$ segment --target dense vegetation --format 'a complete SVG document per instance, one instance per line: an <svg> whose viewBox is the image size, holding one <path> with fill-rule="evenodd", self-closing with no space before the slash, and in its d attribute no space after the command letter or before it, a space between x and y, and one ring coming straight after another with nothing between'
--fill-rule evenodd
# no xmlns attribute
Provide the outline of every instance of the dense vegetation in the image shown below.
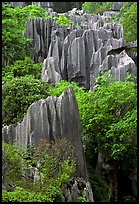
<svg viewBox="0 0 139 204"><path fill-rule="evenodd" d="M17 122L22 122L23 117L26 112L28 108L32 103L41 99L47 98L47 97L49 94L48 86L47 83L46 83L41 80L35 79L31 76L25 76L23 77L17 77L7 81L3 86L2 92L3 104L3 113L4 111L3 119L3 123L4 125L15 124L16 126Z"/></svg>
<svg viewBox="0 0 139 204"><path fill-rule="evenodd" d="M137 95L134 83L129 81L123 82L119 82L115 81L110 77L106 77L106 73L101 79L99 77L99 83L102 83L95 92L87 92L81 88L78 87L75 83L71 83L62 81L50 90L50 95L60 95L65 88L69 85L73 87L76 97L80 114L80 118L82 126L83 137L83 141L88 163L88 166L92 165L92 169L89 168L90 175L92 175L93 169L93 163L95 163L95 155L101 151L106 153L107 157L111 159L112 164L116 172L117 168L122 168L129 173L136 167L137 163L136 147L133 141L136 135L137 121ZM97 193L98 185L94 186L93 181L91 182L94 187L93 191L96 198L99 195L94 193ZM103 199L108 198L108 194L104 193ZM100 196L97 201L103 201L99 200L101 196ZM103 188L104 192L106 188Z"/></svg>
<svg viewBox="0 0 139 204"><path fill-rule="evenodd" d="M6 155L6 159L9 169L7 176L7 178L13 182L15 187L14 191L10 192L7 190L3 190L3 202L58 202L63 201L64 197L61 188L62 184L67 183L76 170L75 159L75 155L73 146L70 142L63 139L58 141L50 148L50 144L48 144L46 140L42 139L39 144L37 148L33 147L28 148L28 152L23 152L20 148L16 148L12 145L4 143L3 145ZM37 166L38 171L36 175L37 178L34 182L29 175L31 174L26 172L29 168L31 164L34 168ZM69 158L62 158L61 155L63 155L63 151L68 153L66 154L70 156ZM61 148L64 144L64 150ZM43 172L43 177L42 175Z"/></svg>
<svg viewBox="0 0 139 204"><path fill-rule="evenodd" d="M136 135L137 111L137 96L135 84L127 79L125 82L117 82L110 74L106 73L97 79L100 85L92 92L88 92L81 88L75 83L71 82L62 81L54 86L48 84L40 80L41 74L42 63L34 63L29 54L28 46L31 40L24 37L23 33L25 29L25 23L27 18L44 17L49 17L44 9L35 5L30 5L21 9L17 8L12 8L8 5L2 4L2 54L3 60L2 79L4 83L2 89L3 125L15 124L22 121L25 114L30 104L40 99L48 97L49 95L58 96L69 86L73 88L77 100L82 128L83 144L87 159L88 169L90 182L93 190L94 196L96 202L107 202L109 199L110 186L107 182L106 178L98 176L95 171L96 159L96 155L101 151L105 151L106 155L110 158L115 171L120 168L127 174L131 173L137 165L136 145L133 143ZM74 155L71 155L71 161L65 159L59 160L59 155L64 155L61 145L65 146L64 151L68 151L68 155L73 147L68 141L59 141L50 149L47 141L41 142L37 149L30 147L27 153L23 152L12 145L7 144L3 144L9 169L7 176L14 184L16 188L13 192L4 190L2 193L3 202L54 202L63 201L63 194L61 190L61 185L69 181L75 173L76 168ZM137 39L136 31L137 31L137 2L123 2L124 6L114 19L122 23L127 41L132 41ZM24 181L22 176L29 165L37 165L38 156L39 151L39 159L45 158L42 168L38 168L40 173L43 173L44 177L34 184L30 179ZM102 13L111 8L113 2L86 2L81 6L89 13ZM56 18L57 23L62 26L66 26L73 23L68 20L65 15L61 14L59 18ZM82 194L77 201L86 201ZM76 2L69 2L77 5L80 9L81 5ZM128 195L133 202L132 194ZM33 149L34 155L29 154ZM49 150L49 153L43 149Z"/></svg>

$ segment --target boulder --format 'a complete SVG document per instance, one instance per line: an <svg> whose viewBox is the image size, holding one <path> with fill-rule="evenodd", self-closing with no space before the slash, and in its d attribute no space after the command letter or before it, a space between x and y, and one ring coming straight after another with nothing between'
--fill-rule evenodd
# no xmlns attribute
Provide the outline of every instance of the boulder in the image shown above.
<svg viewBox="0 0 139 204"><path fill-rule="evenodd" d="M50 96L42 100L42 99L30 105L26 114L23 119L22 123L18 123L16 127L12 126L13 125L3 127L3 140L8 143L14 143L15 141L15 146L21 147L26 150L29 145L33 145L37 146L42 137L48 141L56 141L57 139L64 138L71 142L75 148L76 152L77 176L82 178L87 179L87 172L85 156L83 151L83 147L81 137L81 130L79 114L76 100L72 88L68 87L59 97L54 96L54 97Z"/></svg>

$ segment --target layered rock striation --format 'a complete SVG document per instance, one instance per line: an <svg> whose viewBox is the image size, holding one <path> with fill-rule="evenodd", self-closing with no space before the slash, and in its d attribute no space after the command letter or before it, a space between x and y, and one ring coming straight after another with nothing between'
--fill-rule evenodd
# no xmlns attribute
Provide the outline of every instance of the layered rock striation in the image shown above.
<svg viewBox="0 0 139 204"><path fill-rule="evenodd" d="M26 25L26 29L25 36L33 39L33 43L31 48L33 57L35 62L43 61L42 75L41 77L45 82L55 83L62 79L64 80L77 82L80 86L84 86L87 90L92 89L96 82L95 79L99 75L101 71L108 71L110 70L114 77L120 80L124 81L127 71L136 76L136 66L133 60L128 56L127 55L127 51L132 47L137 47L136 43L128 44L124 42L123 37L123 28L119 23L115 22L111 23L107 22L111 17L111 15L115 15L115 11L108 12L104 12L103 15L89 14L74 9L64 14L75 24L71 25L62 27L57 24L54 19L42 19L44 18L36 19L28 19ZM122 72L119 65L122 61ZM125 58L127 59L128 63L126 62ZM119 57L121 59L119 62Z"/></svg>
<svg viewBox="0 0 139 204"><path fill-rule="evenodd" d="M22 122L15 127L12 125L3 127L3 140L7 143L14 143L16 146L21 147L26 150L29 145L33 145L37 146L41 138L43 138L50 142L55 141L61 138L64 138L71 142L75 148L76 152L77 176L82 178L87 179L87 173L86 162L83 150L82 142L81 137L81 131L79 115L77 104L72 88L68 87L59 97L54 97L50 96L45 99L42 99L30 105L26 114Z"/></svg>

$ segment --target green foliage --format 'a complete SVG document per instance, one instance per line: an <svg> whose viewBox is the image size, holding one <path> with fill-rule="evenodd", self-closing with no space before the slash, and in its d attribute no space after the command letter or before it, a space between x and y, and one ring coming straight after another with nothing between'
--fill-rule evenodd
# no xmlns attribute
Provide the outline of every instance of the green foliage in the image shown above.
<svg viewBox="0 0 139 204"><path fill-rule="evenodd" d="M24 58L26 54L27 46L30 41L28 40L24 37L22 31L23 33L22 25L20 28L20 22L16 17L14 10L15 9L10 8L10 6L6 4L2 4L2 50L3 64L5 65L10 64L15 60L20 59L24 59Z"/></svg>
<svg viewBox="0 0 139 204"><path fill-rule="evenodd" d="M119 22L123 27L124 33L124 37L125 41L129 42L134 41L137 39L137 2L123 2L123 6L117 14L113 15L112 16L110 22Z"/></svg>
<svg viewBox="0 0 139 204"><path fill-rule="evenodd" d="M59 17L55 17L56 22L61 26L68 26L74 24L73 22L68 19L65 15L66 14L60 14L60 16Z"/></svg>
<svg viewBox="0 0 139 204"><path fill-rule="evenodd" d="M21 76L31 75L34 76L35 79L41 79L41 75L42 63L39 63L35 64L31 58L27 57L26 56L24 60L16 60L13 64L9 66L3 67L2 72L2 79L5 83L8 80L10 80L15 77L18 76L18 77Z"/></svg>
<svg viewBox="0 0 139 204"><path fill-rule="evenodd" d="M78 195L78 199L77 197L76 202L87 202L87 200L85 196L83 195L79 196Z"/></svg>
<svg viewBox="0 0 139 204"><path fill-rule="evenodd" d="M137 2L124 2L124 6L122 7L120 11L121 15L120 22L122 24L124 31L124 37L127 42L134 41L137 39Z"/></svg>
<svg viewBox="0 0 139 204"><path fill-rule="evenodd" d="M137 118L136 109L137 101L135 85L133 82L127 82L129 81L121 82L116 81L110 76L106 74L98 78L98 80L101 85L97 87L96 92L86 92L81 88L78 87L77 84L62 81L54 87L50 89L50 95L60 95L63 90L70 86L72 87L75 93L78 105L83 134L84 147L88 145L95 148L96 152L105 149L110 150L110 156L115 160L119 160L131 157L126 153L131 151L133 153L130 155L135 156L135 147L133 150L133 146L132 142L136 132L136 124Z"/></svg>
<svg viewBox="0 0 139 204"><path fill-rule="evenodd" d="M9 4L4 4L3 2L2 7L2 49L3 65L5 66L10 65L16 60L22 60L26 57L25 56L29 55L28 45L31 43L31 39L26 39L23 34L25 29L26 24L26 20L29 18L45 17L49 16L46 13L45 9L35 5L29 5L23 8L17 8L19 7L11 8Z"/></svg>
<svg viewBox="0 0 139 204"><path fill-rule="evenodd" d="M123 196L122 199L123 202L128 202L132 203L133 202L137 202L136 198L133 196Z"/></svg>
<svg viewBox="0 0 139 204"><path fill-rule="evenodd" d="M37 167L39 172L37 173L43 173L43 177L41 179L38 183L39 187L38 185L37 192L40 188L41 192L46 190L46 186L53 185L51 184L61 187L62 184L68 182L75 171L76 167L74 160L75 160L75 150L70 142L65 139L61 139L54 143L50 144L48 144L46 140L42 139L39 144L38 147L34 148L33 152L34 152L32 156L31 157L30 155L32 163L37 165L38 161L41 165Z"/></svg>
<svg viewBox="0 0 139 204"><path fill-rule="evenodd" d="M38 193L34 192L30 192L21 187L16 187L15 191L11 192L9 192L5 190L2 191L2 201L5 202L54 202L54 195L57 196L58 196L60 192L59 191L57 188L49 189L49 191L45 193L41 194L43 193L36 192Z"/></svg>
<svg viewBox="0 0 139 204"><path fill-rule="evenodd" d="M111 157L115 159L121 159L126 157L130 146L132 141L135 136L136 124L137 117L136 112L136 91L134 87L135 86L133 82L114 82L107 85L103 85L98 87L94 95L93 100L93 110L92 112L93 116L91 120L89 125L88 123L86 127L89 132L91 127L94 137L98 143L98 149L111 149Z"/></svg>
<svg viewBox="0 0 139 204"><path fill-rule="evenodd" d="M8 170L9 179L16 184L16 188L13 192L9 192L4 189L2 193L2 198L3 202L60 202L64 201L63 193L61 189L62 184L69 182L75 171L76 167L74 160L71 158L67 159L63 158L58 159L60 158L63 152L61 152L61 145L66 144L66 151L64 152L65 156L70 151L71 143L65 140L60 140L54 144L47 144L46 140L42 139L39 144L36 148L32 146L26 151L22 151L16 148L12 145L4 144L4 148L6 155L6 160L8 164L9 169ZM39 179L34 183L30 181L27 182L23 180L21 176L24 174L27 175L25 169L30 165L36 164L38 171L38 175L44 174ZM22 164L21 161L21 157L22 159ZM20 169L18 170L19 165ZM37 165L39 161L39 165Z"/></svg>
<svg viewBox="0 0 139 204"><path fill-rule="evenodd" d="M6 176L8 179L13 181L15 185L18 185L19 181L21 180L23 167L22 156L20 155L20 151L19 149L14 147L14 146L9 144L3 143L3 147L5 152L7 165L8 167L8 171L6 175Z"/></svg>
<svg viewBox="0 0 139 204"><path fill-rule="evenodd" d="M46 99L49 94L48 88L48 84L47 83L37 79L32 78L34 77L28 76L26 77L19 77L13 78L10 82L10 80L5 83L2 88L2 96L3 104L2 106L4 114L3 123L4 125L15 124L16 126L17 122L22 122L23 117L27 110L29 106L30 105L34 102L40 99Z"/></svg>
<svg viewBox="0 0 139 204"><path fill-rule="evenodd" d="M86 11L88 13L92 14L92 13L96 14L99 13L101 14L105 11L107 11L111 9L113 4L113 2L84 2L86 3L82 4L82 9Z"/></svg>

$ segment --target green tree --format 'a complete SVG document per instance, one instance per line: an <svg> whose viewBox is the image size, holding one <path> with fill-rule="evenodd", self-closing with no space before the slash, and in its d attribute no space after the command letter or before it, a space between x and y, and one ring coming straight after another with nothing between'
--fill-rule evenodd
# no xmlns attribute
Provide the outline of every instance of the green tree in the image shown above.
<svg viewBox="0 0 139 204"><path fill-rule="evenodd" d="M42 66L42 62L38 63L35 64L31 58L26 56L24 60L16 60L13 64L9 66L3 67L2 72L2 81L5 82L14 78L17 77L23 76L30 75L34 76L34 78L39 79L41 79L41 72Z"/></svg>
<svg viewBox="0 0 139 204"><path fill-rule="evenodd" d="M61 91L69 85L73 87L77 100L82 128L83 136L83 143L86 154L87 159L89 163L93 166L93 162L95 159L95 155L100 151L106 151L107 155L111 160L112 165L114 165L116 177L117 168L123 164L127 167L126 171L131 172L135 168L136 164L136 146L134 140L136 135L137 117L137 95L135 85L133 82L127 81L123 82L119 82L112 78L112 76L108 77L106 75L98 78L100 84L94 92L86 92L81 88L80 88L74 83L64 82L62 81L50 90L51 95L57 95L61 94Z"/></svg>
<svg viewBox="0 0 139 204"><path fill-rule="evenodd" d="M45 17L49 16L46 13L45 9L35 5L29 5L23 8L22 9L17 7L13 8L11 8L9 4L4 4L3 2L2 7L2 49L3 65L5 66L10 65L16 60L22 60L26 57L25 56L29 55L29 51L28 46L31 41L30 39L25 38L24 33L25 28L26 24L26 20L29 18Z"/></svg>
<svg viewBox="0 0 139 204"><path fill-rule="evenodd" d="M124 6L121 8L120 13L121 18L120 19L120 23L122 24L124 31L124 37L127 42L134 41L137 39L137 2L124 2Z"/></svg>
<svg viewBox="0 0 139 204"><path fill-rule="evenodd" d="M3 123L4 125L15 124L22 121L23 117L27 110L29 106L30 105L34 102L40 99L45 99L48 97L49 93L48 89L48 85L47 83L42 81L42 80L35 79L31 76L28 76L24 77L17 77L7 81L3 86L2 89L2 98L3 102L2 107L4 115L3 118Z"/></svg>
<svg viewBox="0 0 139 204"><path fill-rule="evenodd" d="M92 13L96 14L98 13L102 14L103 12L111 9L113 4L113 2L86 2L82 4L82 9L86 11L88 13L92 14Z"/></svg>
<svg viewBox="0 0 139 204"><path fill-rule="evenodd" d="M75 23L71 21L64 15L66 14L60 14L60 16L59 17L55 17L56 22L61 26L68 26L72 24L73 24Z"/></svg>

